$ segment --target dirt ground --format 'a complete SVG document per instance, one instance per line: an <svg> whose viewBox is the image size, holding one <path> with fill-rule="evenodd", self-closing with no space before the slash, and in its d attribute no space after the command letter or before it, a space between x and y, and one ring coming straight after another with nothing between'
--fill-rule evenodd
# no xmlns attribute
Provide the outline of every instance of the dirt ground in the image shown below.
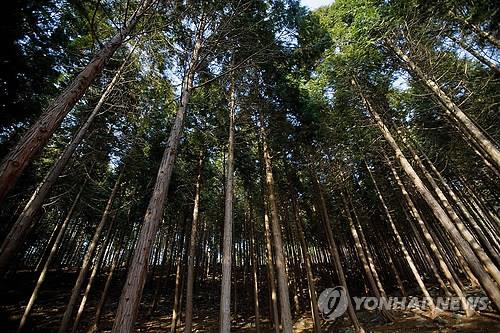
<svg viewBox="0 0 500 333"><path fill-rule="evenodd" d="M429 333L433 332L474 333L486 332L500 333L500 316L490 313L468 319L458 315L444 312L432 320L426 313L406 312L397 311L393 313L396 318L394 323L384 323L377 312L361 311L357 313L360 321L367 332L392 332ZM74 279L73 274L51 275L41 292L31 317L27 324L25 332L49 333L56 332L66 304ZM11 279L0 285L0 333L15 332L23 311L26 300L29 299L33 284L33 276L18 274L15 279ZM195 291L194 306L194 332L217 332L218 322L218 285L215 281L213 285L200 287ZM170 332L172 300L173 292L163 295L158 310L151 315L147 315L152 296L151 285L144 295L137 326L137 332ZM253 303L249 293L241 289L238 296L239 302L232 308L233 314L232 332L255 332ZM100 332L111 332L114 313L119 299L122 277L118 277L111 289L101 321ZM78 331L87 333L91 323L104 281L98 281L91 296ZM322 332L350 333L353 331L346 316L332 322L322 321ZM294 332L313 332L310 316L306 311L295 317ZM270 329L268 320L261 320L261 333L274 332ZM268 316L267 302L261 301L262 318ZM182 322L178 327L177 331L182 333L183 327ZM172 291L171 286L167 286L167 290ZM266 290L262 290L263 296Z"/></svg>

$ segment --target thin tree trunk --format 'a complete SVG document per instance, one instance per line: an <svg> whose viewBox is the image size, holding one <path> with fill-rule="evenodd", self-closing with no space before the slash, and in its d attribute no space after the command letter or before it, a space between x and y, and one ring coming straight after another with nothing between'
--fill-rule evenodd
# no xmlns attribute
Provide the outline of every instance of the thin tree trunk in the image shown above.
<svg viewBox="0 0 500 333"><path fill-rule="evenodd" d="M106 64L116 51L124 42L136 25L138 21L147 11L156 0L142 0L138 7L120 30L107 42L103 46L88 64L59 96L54 99L40 117L23 136L18 143L9 153L4 159L0 168L0 202L3 200L9 191L15 184L18 178L31 160L41 151L67 114L71 111L74 106L83 96L93 81L102 71Z"/></svg>
<svg viewBox="0 0 500 333"><path fill-rule="evenodd" d="M152 304L149 313L150 316L154 313L160 301L161 295L161 291L164 289L170 274L173 258L174 251L177 240L176 234L180 221L185 221L184 217L181 219L176 219L175 225L170 236L170 243L168 247L165 247L164 259L162 264L163 268L160 276L156 283ZM183 233L181 238L185 237ZM182 228L183 232L186 229ZM166 255L168 251L168 256Z"/></svg>
<svg viewBox="0 0 500 333"><path fill-rule="evenodd" d="M370 286L376 298L385 302L387 296L380 280L371 255L365 239L356 213L354 211L355 209L353 205L353 213L360 229L359 235L355 224L350 213L349 204L345 193L342 193L342 200L344 204L349 225L359 256L367 277ZM381 308L380 310L382 315L387 321L391 322L396 321L394 317L387 309Z"/></svg>
<svg viewBox="0 0 500 333"><path fill-rule="evenodd" d="M185 279L184 277L186 273L186 264L187 264L184 260L188 258L184 257L182 270L181 277L180 293L179 297L178 314L176 323L174 326L174 332L182 323L182 318L183 312L182 312L184 296L184 287ZM186 241L187 243L187 238Z"/></svg>
<svg viewBox="0 0 500 333"><path fill-rule="evenodd" d="M280 302L282 327L283 333L292 333L292 318L289 298L288 279L285 264L285 260L283 252L283 245L280 224L279 226L278 209L274 189L274 183L271 158L267 142L267 136L264 126L263 117L261 113L260 117L261 137L263 148L263 156L265 168L265 179L267 191L267 196L269 201L271 214L271 227L273 239L275 258L276 256L276 264Z"/></svg>
<svg viewBox="0 0 500 333"><path fill-rule="evenodd" d="M64 233L72 217L76 207L81 197L83 191L87 182L86 179L83 185L82 185L80 190L74 200L58 232L54 243L51 248L49 255L46 260L42 270L40 274L33 292L22 316L17 332L20 333L23 329L30 314L33 306L38 296L39 291L41 287L44 282L49 268L55 256L63 238Z"/></svg>
<svg viewBox="0 0 500 333"><path fill-rule="evenodd" d="M93 121L100 111L107 98L113 90L116 84L121 76L130 56L133 53L133 49L124 61L119 69L101 96L97 104L85 122L80 128L71 141L67 146L36 189L20 215L11 229L0 250L0 277L6 269L13 256L18 252L24 241L33 223L35 217L39 212L45 200L73 154L79 145Z"/></svg>
<svg viewBox="0 0 500 333"><path fill-rule="evenodd" d="M99 303L96 308L96 312L94 318L94 320L87 333L93 333L99 331L99 326L101 317L105 304L113 276L119 261L120 255L120 246L114 256L111 266L103 291L102 291Z"/></svg>
<svg viewBox="0 0 500 333"><path fill-rule="evenodd" d="M384 209L385 214L398 243L409 266L419 286L427 301L432 314L434 314L437 309L419 273L413 260L409 254L407 249L396 227L389 210L381 193L371 171L368 167L368 169L378 197Z"/></svg>
<svg viewBox="0 0 500 333"><path fill-rule="evenodd" d="M481 197L479 197L469 185L465 177L463 175L459 176L460 181L465 188L469 194L471 202L476 209L485 220L490 220L492 224L496 227L498 233L500 229L500 219L496 213L491 211L487 206L487 205Z"/></svg>
<svg viewBox="0 0 500 333"><path fill-rule="evenodd" d="M199 209L201 186L202 179L203 161L204 158L202 149L200 151L198 165L198 172L196 184L194 203L192 219L191 234L189 246L187 268L187 280L186 303L186 312L184 332L191 333L192 327L193 299L194 266L194 260L197 242L197 235L198 223Z"/></svg>
<svg viewBox="0 0 500 333"><path fill-rule="evenodd" d="M388 259L389 264L396 278L396 282L400 291L402 296L406 296L407 295L403 282L394 262L391 253L384 247L383 247Z"/></svg>
<svg viewBox="0 0 500 333"><path fill-rule="evenodd" d="M158 172L155 185L153 191L144 219L127 276L120 299L112 331L114 333L128 333L132 331L138 311L147 273L148 260L154 238L156 235L163 213L165 200L168 190L183 126L186 111L193 85L193 80L202 44L202 35L201 30L197 32L196 41L191 55L191 59L182 83L181 96L180 103L173 126L170 133Z"/></svg>
<svg viewBox="0 0 500 333"><path fill-rule="evenodd" d="M414 159L436 194L451 220L464 238L471 246L476 255L484 266L485 266L496 282L496 283L500 285L500 271L492 261L481 246L472 235L458 216L441 189L427 170L414 150L408 145L411 154ZM500 258L495 251L486 240L486 246L495 258L496 262L500 264Z"/></svg>
<svg viewBox="0 0 500 333"><path fill-rule="evenodd" d="M472 31L476 33L480 38L490 43L498 49L500 49L500 41L490 33L482 30L480 27L470 22L466 19L456 14L451 10L448 13L451 17L457 21L462 25L468 28Z"/></svg>
<svg viewBox="0 0 500 333"><path fill-rule="evenodd" d="M291 263L286 267L293 267L293 269L290 268L287 272L291 272L290 282L292 291L292 296L294 303L294 312L297 316L301 313L300 306L300 300L299 296L300 288L300 284L299 277L301 276L300 269L300 265L296 255L294 246L293 241L293 234L289 231L287 238L290 244L284 248L289 250L287 252L287 257L292 259L288 262ZM284 225L289 225L289 222L285 222ZM282 218L287 219L287 215Z"/></svg>
<svg viewBox="0 0 500 333"><path fill-rule="evenodd" d="M295 231L298 238L304 260L306 270L308 285L309 296L311 305L311 311L314 327L314 333L321 333L321 325L315 285L314 278L312 271L312 266L311 259L305 238L304 231L302 225L302 221L300 217L298 204L297 197L295 190L290 183L290 193L292 201L293 216L292 220Z"/></svg>
<svg viewBox="0 0 500 333"><path fill-rule="evenodd" d="M320 203L320 209L330 249L331 255L332 255L339 281L344 290L345 291L348 303L348 307L347 309L349 317L357 333L364 333L365 331L359 322L354 309L348 288L343 268L340 260L340 256L338 250L337 244L333 235L330 220L323 193L317 177L313 174L313 181L316 188Z"/></svg>
<svg viewBox="0 0 500 333"><path fill-rule="evenodd" d="M412 61L404 52L391 41L387 39L385 44L405 63L411 74L416 75L436 97L449 115L459 123L459 128L463 129L467 134L471 136L475 141L485 152L495 164L497 169L500 169L500 152L495 143L490 139L483 132L446 94L439 86L439 85L428 77L417 64Z"/></svg>
<svg viewBox="0 0 500 333"><path fill-rule="evenodd" d="M440 252L437 245L422 218L408 192L404 184L401 180L392 164L390 164L391 171L407 203L411 213L421 230L425 238L438 261L440 267L455 293L459 298L467 317L474 315L474 311L466 299L463 291L457 283L451 271Z"/></svg>
<svg viewBox="0 0 500 333"><path fill-rule="evenodd" d="M35 272L38 276L43 268L43 266L47 259L50 254L50 251L54 244L60 229L61 229L62 225L63 224L56 220L55 226L47 244L39 260L35 269Z"/></svg>
<svg viewBox="0 0 500 333"><path fill-rule="evenodd" d="M170 328L170 332L173 333L176 331L177 321L179 315L180 309L179 303L182 292L181 288L182 270L184 241L182 241L181 252L178 257L177 261L176 270L175 286L174 297L174 302L172 310L172 316Z"/></svg>
<svg viewBox="0 0 500 333"><path fill-rule="evenodd" d="M470 245L462 236L439 203L434 197L428 188L424 184L404 155L388 129L383 122L380 116L373 107L368 99L363 95L358 84L353 79L353 85L358 88L358 92L362 98L367 108L386 140L394 151L396 156L408 177L410 178L416 189L429 206L429 207L439 222L440 222L461 252L472 270L487 294L498 309L500 309L500 291L495 282L481 264Z"/></svg>
<svg viewBox="0 0 500 333"><path fill-rule="evenodd" d="M436 168L430 159L424 154L423 155L425 160L430 167L432 171L438 178L440 182L446 190L449 196L456 204L459 208L462 214L466 219L475 231L478 236L485 245L490 252L492 256L494 256L498 264L500 264L499 254L497 249L500 249L500 245L497 240L498 234L489 234L490 238L491 239L487 239L486 234L484 236L481 228L477 222L481 223L487 230L489 219L485 216L480 217L482 218L473 217L474 211L467 208L465 204L462 200L459 195L457 195L453 189L448 183L447 181Z"/></svg>
<svg viewBox="0 0 500 333"><path fill-rule="evenodd" d="M458 198L441 175L429 160L427 159L428 164L430 165L434 173L436 173L441 183L451 198L457 205L463 214L476 232L477 236L495 260L497 265L500 265L500 256L497 250L493 247L488 239L484 235L479 225L475 221L464 206L460 199ZM413 148L408 145L410 152L424 174L424 175L434 189L453 221L465 239L474 239L472 235L458 216L444 194L426 168ZM494 265L484 250L480 246L478 242L476 245L476 254L486 267L490 267ZM500 275L500 270L496 274Z"/></svg>
<svg viewBox="0 0 500 333"><path fill-rule="evenodd" d="M362 247L365 252L368 265L373 276L373 278L380 293L381 297L387 298L387 295L381 281L378 273L376 267L374 260L367 242L361 225L361 221L360 221L350 198L349 197L349 202L356 222L355 226L357 231L359 231L359 238L361 242ZM393 321L394 319L391 315L391 318L386 319Z"/></svg>
<svg viewBox="0 0 500 333"><path fill-rule="evenodd" d="M275 275L274 267L272 246L271 239L271 232L270 227L268 210L266 201L264 198L264 220L266 248L267 263L268 269L268 274L270 290L270 310L275 332L279 333L279 317L278 308L277 291Z"/></svg>
<svg viewBox="0 0 500 333"><path fill-rule="evenodd" d="M254 303L255 317L255 323L256 333L260 333L260 307L259 303L258 280L258 261L256 257L255 240L254 228L253 223L254 224L251 203L249 200L249 217L250 241L250 256L252 268L252 275Z"/></svg>
<svg viewBox="0 0 500 333"><path fill-rule="evenodd" d="M114 223L117 217L117 212L115 212L114 216L110 222L108 228L107 232L102 241L102 245L98 252L97 256L94 261L92 270L79 307L77 313L76 318L74 319L71 333L75 333L77 331L79 323L89 296L93 283L101 265L102 258L103 258L106 251L107 247L111 240L111 231L112 233Z"/></svg>
<svg viewBox="0 0 500 333"><path fill-rule="evenodd" d="M235 84L233 79L230 89L229 114L229 131L226 174L225 189L224 214L223 247L222 252L222 273L221 290L220 313L220 333L229 333L231 328L231 311L230 307L231 301L231 286L232 248L233 244L232 240L233 228L233 193L234 163L235 125L236 93Z"/></svg>
<svg viewBox="0 0 500 333"><path fill-rule="evenodd" d="M80 295L80 290L89 270L94 254L98 244L101 233L106 224L113 205L114 200L118 192L122 177L124 173L123 168L116 180L100 221L94 232L93 238L90 242L82 263L77 279L71 293L70 299L65 310L58 332L59 333L65 333L69 326L73 313L74 307Z"/></svg>
<svg viewBox="0 0 500 333"><path fill-rule="evenodd" d="M471 270L469 266L458 248L448 236L444 233L440 233L441 239L443 240L441 244L447 243L451 248L457 259L458 265L467 278L470 282L473 289L480 287L480 283L479 282ZM434 235L433 239L437 239L436 233L431 229L429 229L431 235ZM430 226L427 224L428 228Z"/></svg>
<svg viewBox="0 0 500 333"><path fill-rule="evenodd" d="M415 235L415 239L418 245L422 250L422 255L423 253L422 259L424 262L426 267L428 265L439 285L444 292L446 297L451 297L452 295L444 281L441 276L438 269L435 264L434 260L426 245L427 243L423 239L419 231L413 222L413 218L409 215L405 206L403 205L404 209L403 209L406 219L409 223L414 235Z"/></svg>
<svg viewBox="0 0 500 333"><path fill-rule="evenodd" d="M484 56L479 52L462 40L461 40L450 35L449 38L455 43L465 50L483 64L495 72L500 74L500 67L492 61Z"/></svg>
<svg viewBox="0 0 500 333"><path fill-rule="evenodd" d="M470 223L477 232L484 229L485 237L487 237L490 242L495 249L500 249L500 241L499 243L500 234L498 226L496 226L494 221L488 216L484 214L482 210L471 198L467 198L464 193L458 193L458 198L471 215L474 222ZM480 227L478 223L482 223ZM498 250L495 251L498 252Z"/></svg>

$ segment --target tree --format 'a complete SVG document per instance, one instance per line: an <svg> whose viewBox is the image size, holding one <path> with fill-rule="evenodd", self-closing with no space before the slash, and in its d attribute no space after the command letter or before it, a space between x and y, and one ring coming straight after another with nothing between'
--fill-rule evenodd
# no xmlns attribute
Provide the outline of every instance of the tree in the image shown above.
<svg viewBox="0 0 500 333"><path fill-rule="evenodd" d="M231 324L230 303L231 299L231 274L232 258L233 210L234 155L235 135L235 115L237 106L236 95L237 94L234 79L231 83L229 94L229 130L228 145L226 173L225 192L223 240L222 247L222 271L221 294L220 317L220 333L226 333L230 332Z"/></svg>
<svg viewBox="0 0 500 333"><path fill-rule="evenodd" d="M66 116L81 98L97 75L101 72L106 64L116 51L122 44L137 24L139 19L143 16L154 2L153 0L145 0L140 2L139 6L135 9L122 28L107 42L103 46L90 62L57 98L50 104L37 121L23 136L17 144L3 160L0 170L0 201L2 201L10 190L14 185L20 175L34 156L40 151Z"/></svg>
<svg viewBox="0 0 500 333"><path fill-rule="evenodd" d="M18 331L54 330L95 332L113 325L112 332L207 329L228 332L238 326L260 331L291 332L294 328L318 332L335 330L339 322L320 320L334 303L317 296L327 287L341 286L348 297L344 321L356 331L385 331L388 320L396 331L409 309L388 309L393 297L426 299L421 309L429 325L449 326L435 316L466 315L471 324L484 325L484 314L500 306L499 236L500 169L495 158L500 132L497 125L500 85L496 45L500 15L494 3L484 0L339 1L312 11L293 0L248 0L235 2L185 1L46 1L15 4L17 16L4 18L6 52L2 53L0 98L6 111L0 118L0 150L15 153L33 144L33 151L23 155L26 165L13 169L12 188L0 207L0 233L5 237L0 256L0 295L4 295L5 331L19 324ZM26 130L36 136L42 119L50 119L46 134L13 147ZM72 103L53 104L48 113L41 113L44 105L66 87ZM380 322L367 317L363 304L371 305L371 297L378 298ZM446 308L440 299L458 296L461 305ZM14 323L16 304L26 305L21 321ZM92 67L90 79L79 78L78 72ZM94 67L92 57L105 54ZM66 305L59 302L61 294L68 296ZM61 312L62 323L50 316Z"/></svg>

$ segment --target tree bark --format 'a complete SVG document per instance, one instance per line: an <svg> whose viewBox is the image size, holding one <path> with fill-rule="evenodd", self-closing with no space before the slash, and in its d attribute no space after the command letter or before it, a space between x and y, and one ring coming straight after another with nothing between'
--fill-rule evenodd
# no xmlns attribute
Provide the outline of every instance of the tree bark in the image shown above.
<svg viewBox="0 0 500 333"><path fill-rule="evenodd" d="M439 101L447 113L458 122L460 128L474 139L478 146L482 148L496 166L497 170L500 170L500 152L495 143L490 139L483 132L446 94L439 86L439 85L428 77L417 64L410 59L402 50L391 41L387 39L385 43L405 64L411 74L420 79L431 92Z"/></svg>
<svg viewBox="0 0 500 333"><path fill-rule="evenodd" d="M66 147L34 192L4 241L0 250L0 277L6 271L9 262L22 245L33 223L34 218L39 212L45 200L73 154L79 145L93 121L100 111L107 98L113 90L116 84L121 76L130 56L133 52L133 49L124 61L119 69L101 96L97 104L85 122L80 128L71 141Z"/></svg>
<svg viewBox="0 0 500 333"><path fill-rule="evenodd" d="M290 183L290 193L292 201L293 217L292 222L293 220L294 229L299 240L300 245L304 260L307 276L309 296L311 305L311 311L314 327L314 333L321 333L321 325L315 285L314 278L312 271L311 259L305 238L304 231L302 226L302 222L300 217L297 196L295 190Z"/></svg>
<svg viewBox="0 0 500 333"><path fill-rule="evenodd" d="M260 117L261 135L261 139L263 147L263 157L265 168L265 180L267 191L267 195L269 202L271 214L271 227L273 239L274 251L276 259L276 269L277 271L281 316L282 327L283 333L292 333L293 328L288 286L288 279L285 264L285 260L283 252L283 245L281 232L281 228L279 224L278 213L278 207L274 190L274 183L271 158L267 141L267 135L264 126L263 117L261 113Z"/></svg>
<svg viewBox="0 0 500 333"><path fill-rule="evenodd" d="M74 213L76 207L81 197L83 191L87 182L86 179L83 185L82 185L80 190L74 200L58 232L54 243L51 248L49 255L46 260L42 270L40 274L33 292L29 300L22 317L17 331L19 333L23 330L27 320L31 312L33 306L38 296L39 291L41 287L44 282L49 268L55 256L63 238L64 233Z"/></svg>
<svg viewBox="0 0 500 333"><path fill-rule="evenodd" d="M457 21L462 25L468 28L475 33L482 39L489 42L490 43L498 49L500 49L500 40L499 40L490 33L484 31L478 26L470 22L466 19L456 14L451 10L448 13L451 17Z"/></svg>
<svg viewBox="0 0 500 333"><path fill-rule="evenodd" d="M186 111L193 85L194 74L198 63L199 54L202 47L202 33L198 30L196 41L191 55L191 59L182 83L180 104L176 116L163 156L158 172L155 185L153 191L145 216L127 276L120 299L112 331L114 333L128 333L132 331L138 311L147 273L148 262L153 240L156 235L163 213L165 200L168 190L183 126Z"/></svg>
<svg viewBox="0 0 500 333"><path fill-rule="evenodd" d="M9 191L15 184L18 178L31 160L41 151L67 114L71 111L74 106L83 96L93 81L102 71L106 64L116 51L124 42L136 25L138 21L147 11L156 0L142 0L137 8L121 29L104 45L85 68L78 75L61 94L52 101L40 117L23 136L18 143L9 153L4 159L0 168L0 201L1 203Z"/></svg>
<svg viewBox="0 0 500 333"><path fill-rule="evenodd" d="M234 163L235 125L236 93L235 84L232 80L230 90L229 113L229 131L226 174L225 189L224 214L223 244L222 255L222 271L221 292L220 315L220 333L229 333L231 328L231 311L230 307L231 301L231 279L232 257L233 211L233 195Z"/></svg>
<svg viewBox="0 0 500 333"><path fill-rule="evenodd" d="M500 309L500 291L495 282L481 264L470 245L462 236L439 203L422 181L402 152L389 130L385 125L380 116L376 111L369 100L365 97L356 81L353 79L353 84L357 89L364 103L386 140L394 151L395 155L406 174L410 179L418 192L426 202L438 221L440 222L461 252L472 270L487 294L498 309Z"/></svg>
<svg viewBox="0 0 500 333"><path fill-rule="evenodd" d="M480 62L498 74L500 74L500 67L492 61L484 56L478 51L476 50L471 46L470 46L463 41L450 35L449 38L463 49L473 56Z"/></svg>
<svg viewBox="0 0 500 333"><path fill-rule="evenodd" d="M113 205L114 200L118 192L122 177L124 173L124 168L123 168L116 180L113 188L108 200L101 219L94 232L93 238L90 242L85 255L76 281L71 293L70 299L65 310L58 332L59 333L65 333L69 326L72 316L74 308L79 297L81 288L89 269L96 249L98 244L101 233L107 221Z"/></svg>
<svg viewBox="0 0 500 333"><path fill-rule="evenodd" d="M198 173L197 177L193 210L191 232L188 255L187 270L187 279L186 302L186 312L184 332L191 333L192 327L193 299L194 266L194 260L197 242L198 219L199 213L199 209L201 186L202 179L203 161L204 158L202 149L200 151L198 165Z"/></svg>
<svg viewBox="0 0 500 333"><path fill-rule="evenodd" d="M365 331L359 322L354 309L351 298L348 288L343 268L340 260L340 256L338 250L337 244L333 235L331 224L322 189L316 176L317 175L312 175L313 180L317 193L320 203L320 210L326 233L328 241L331 254L332 255L336 271L341 285L344 289L348 302L348 307L347 309L349 317L357 333L364 333Z"/></svg>

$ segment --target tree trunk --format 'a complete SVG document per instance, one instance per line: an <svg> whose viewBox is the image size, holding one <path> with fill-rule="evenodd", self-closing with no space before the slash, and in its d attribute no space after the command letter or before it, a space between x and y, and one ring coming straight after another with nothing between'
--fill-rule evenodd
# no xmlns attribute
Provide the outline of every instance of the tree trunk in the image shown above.
<svg viewBox="0 0 500 333"><path fill-rule="evenodd" d="M169 244L165 246L165 251L162 263L163 268L157 281L156 284L151 307L150 306L149 313L150 317L155 311L160 301L161 291L164 289L170 274L170 270L173 259L174 248L176 244L177 237L176 235L177 231L180 221L184 221L184 218L180 219L176 219L175 225L169 238ZM185 237L183 233L181 238ZM184 232L185 228L182 229Z"/></svg>
<svg viewBox="0 0 500 333"><path fill-rule="evenodd" d="M178 304L179 304L177 308L178 310L178 314L176 323L173 327L174 329L174 333L178 326L182 325L182 312L183 304L182 304L184 297L183 299L184 293L184 287L185 279L184 277L186 273L186 264L185 259L187 259L188 258L184 258L181 276L181 281L179 299ZM187 238L186 241L187 243Z"/></svg>
<svg viewBox="0 0 500 333"><path fill-rule="evenodd" d="M475 239L464 224L457 214L441 189L432 176L425 167L414 149L408 145L411 154L427 180L437 195L442 205L445 209L451 219L462 235L464 239L472 245L472 248L479 259L485 267L487 267L491 275L495 278L496 282L500 285L500 271L495 265L480 245ZM488 240L484 239L483 241L485 246L498 264L500 263L500 257L495 249L490 244ZM482 234L477 235L481 238ZM455 197L452 192L452 198Z"/></svg>
<svg viewBox="0 0 500 333"><path fill-rule="evenodd" d="M406 174L410 179L418 192L426 202L438 221L440 222L461 252L465 259L483 287L485 291L497 308L500 309L500 290L494 281L481 264L470 245L462 236L439 203L434 197L428 188L424 184L404 155L388 129L383 122L380 116L373 107L370 101L365 97L357 83L353 79L353 84L357 89L367 108L386 140L394 151L395 155Z"/></svg>
<svg viewBox="0 0 500 333"><path fill-rule="evenodd" d="M320 209L329 245L331 254L332 255L339 281L344 290L345 291L348 303L348 307L347 309L349 317L357 333L364 333L365 331L360 324L355 312L355 310L352 304L352 300L349 292L343 268L341 263L337 245L332 230L328 212L322 189L316 176L312 174L313 181L316 188L320 203Z"/></svg>
<svg viewBox="0 0 500 333"><path fill-rule="evenodd" d="M262 114L260 115L261 137L263 148L263 156L265 168L265 179L267 191L267 196L269 201L271 214L271 227L273 239L275 258L276 256L276 266L278 278L278 283L280 302L282 327L283 333L292 333L292 321L290 303L289 299L288 280L285 264L285 260L283 252L283 245L280 224L279 226L278 209L274 189L274 183L271 158L267 142L267 137L264 125Z"/></svg>
<svg viewBox="0 0 500 333"><path fill-rule="evenodd" d="M451 17L457 21L462 25L466 27L477 34L480 38L490 43L498 49L500 49L500 41L490 33L484 31L478 26L470 22L459 15L455 14L451 9L448 13Z"/></svg>
<svg viewBox="0 0 500 333"><path fill-rule="evenodd" d="M436 314L435 313L437 309L429 293L417 268L406 247L400 234L396 227L393 219L383 197L373 176L370 170L368 169L378 197L384 209L385 214L398 243L418 285L422 292L428 304L432 314Z"/></svg>
<svg viewBox="0 0 500 333"><path fill-rule="evenodd" d="M155 185L153 191L144 219L127 276L120 299L112 331L114 333L128 333L132 331L134 326L146 278L148 262L153 240L156 235L163 213L165 200L170 182L182 130L187 106L193 85L194 74L198 61L200 50L202 46L202 38L200 30L197 34L197 39L192 52L190 62L182 84L180 104L176 116L163 156L158 172Z"/></svg>
<svg viewBox="0 0 500 333"><path fill-rule="evenodd" d="M60 229L61 229L62 225L63 224L56 220L55 226L51 235L39 260L35 269L35 273L38 275L40 274L44 264L50 254L50 251L54 244Z"/></svg>
<svg viewBox="0 0 500 333"><path fill-rule="evenodd" d="M113 90L116 84L121 76L130 56L134 52L132 50L119 69L101 96L97 104L85 122L81 127L56 161L32 195L30 199L16 221L2 245L0 252L0 276L4 273L12 259L12 256L18 252L24 241L33 223L34 218L39 212L52 187L60 176L71 157L82 140L93 121L100 111L107 98Z"/></svg>
<svg viewBox="0 0 500 333"><path fill-rule="evenodd" d="M312 266L311 259L305 238L304 231L302 225L302 221L300 217L297 196L295 190L291 184L289 184L291 198L292 200L293 217L292 220L295 232L299 241L304 260L306 270L308 285L308 289L311 306L311 311L313 322L314 333L321 333L321 325L314 278L312 271Z"/></svg>
<svg viewBox="0 0 500 333"><path fill-rule="evenodd" d="M345 193L341 193L342 199L345 209L351 233L353 237L363 267L370 286L376 298L385 303L387 296L380 280L368 247L365 239L358 219L353 207L353 212L360 229L359 235L355 224L350 213L349 204ZM391 322L396 321L394 317L387 309L381 308L380 310L382 315L387 321Z"/></svg>
<svg viewBox="0 0 500 333"><path fill-rule="evenodd" d="M233 195L234 159L235 129L234 129L236 102L236 92L234 80L232 80L230 90L229 113L229 132L226 173L225 190L224 213L223 247L222 254L222 273L221 290L220 313L220 333L229 333L231 328L231 314L230 310L231 298L231 277L232 260L233 207Z"/></svg>
<svg viewBox="0 0 500 333"><path fill-rule="evenodd" d="M23 136L18 143L9 153L4 159L0 168L0 201L1 203L9 191L15 184L18 178L34 156L40 152L65 117L82 97L95 78L101 73L106 64L116 51L122 44L134 28L139 20L156 0L142 0L140 4L124 25L99 51L85 68L78 75L60 95L53 100L39 118Z"/></svg>
<svg viewBox="0 0 500 333"><path fill-rule="evenodd" d="M422 218L408 192L404 184L401 180L392 164L390 164L391 171L407 203L412 215L419 226L425 238L438 261L440 267L455 293L459 298L467 317L473 316L474 311L466 299L463 290L458 285L451 271L440 252L437 245Z"/></svg>
<svg viewBox="0 0 500 333"><path fill-rule="evenodd" d="M200 194L201 188L203 164L203 151L200 150L198 165L198 172L195 193L190 240L189 246L187 268L187 280L186 303L186 312L184 332L191 333L192 327L193 299L194 266L194 260L197 242L198 217L199 213Z"/></svg>
<svg viewBox="0 0 500 333"><path fill-rule="evenodd" d="M120 256L120 252L121 251L117 250L114 256L108 276L103 290L101 294L100 300L97 306L95 315L94 320L92 324L87 332L90 333L98 332L99 330L100 319L104 308L108 293L114 273L119 262ZM120 245L119 249L122 247Z"/></svg>
<svg viewBox="0 0 500 333"><path fill-rule="evenodd" d="M179 304L182 292L181 284L182 276L183 252L184 244L184 240L181 243L181 252L178 257L177 261L176 270L175 286L174 297L174 302L172 310L172 315L170 328L170 332L173 333L176 331L177 321L179 316L180 308Z"/></svg>
<svg viewBox="0 0 500 333"><path fill-rule="evenodd" d="M451 297L452 295L444 281L441 276L433 258L426 245L429 243L424 242L419 230L413 222L413 219L408 213L405 205L403 205L403 211L407 221L408 221L415 237L415 239L418 245L422 250L423 255L422 259L425 263L425 265L429 267L433 274L440 287L444 292L446 297Z"/></svg>
<svg viewBox="0 0 500 333"><path fill-rule="evenodd" d="M447 113L448 114L459 123L459 128L472 137L475 141L491 159L495 164L497 169L500 169L500 152L495 143L486 136L482 131L446 94L439 86L439 85L428 77L417 64L412 61L404 52L391 41L387 39L385 42L388 47L404 62L411 73L420 79L439 101Z"/></svg>
<svg viewBox="0 0 500 333"><path fill-rule="evenodd" d="M275 275L274 267L272 246L271 239L271 234L267 204L266 200L264 198L264 233L266 244L266 254L267 258L268 274L270 290L270 311L274 327L275 333L279 333L279 318L277 296L277 291Z"/></svg>
<svg viewBox="0 0 500 333"><path fill-rule="evenodd" d="M385 253L387 257L389 264L389 265L395 276L397 284L402 296L406 296L407 295L403 282L394 262L391 254L384 246L383 248Z"/></svg>
<svg viewBox="0 0 500 333"><path fill-rule="evenodd" d="M500 219L496 213L491 211L491 210L487 205L482 198L478 196L475 192L468 184L466 178L462 175L459 176L460 181L465 188L469 194L470 200L477 211L479 212L483 219L488 220L492 223L492 225L496 227L497 232L500 232Z"/></svg>
<svg viewBox="0 0 500 333"><path fill-rule="evenodd" d="M429 158L424 153L423 155L425 160L446 190L450 198L456 203L463 215L481 239L493 256L496 256L497 264L500 264L500 262L498 258L499 254L497 249L500 249L500 245L497 238L499 236L494 229L489 231L490 238L488 239L483 236L481 227L478 225L481 224L488 231L488 222L490 222L489 218L485 216L478 218L475 214L474 210L467 207L464 202L448 183L447 181L436 168Z"/></svg>
<svg viewBox="0 0 500 333"><path fill-rule="evenodd" d="M108 228L107 232L102 241L102 245L98 252L97 256L94 261L92 270L79 307L77 313L76 318L74 319L71 333L76 333L82 315L90 293L91 288L99 270L103 258L106 251L107 247L111 240L111 231L112 233L114 223L117 217L117 212L115 212L114 216L110 222Z"/></svg>
<svg viewBox="0 0 500 333"><path fill-rule="evenodd" d="M33 292L22 316L17 332L20 333L23 329L30 314L33 306L38 296L39 291L41 287L44 282L49 268L55 256L63 238L64 233L72 217L79 200L87 182L86 179L77 195L73 201L72 205L69 210L58 232L54 243L51 248L49 255L46 260L42 270L40 274Z"/></svg>
<svg viewBox="0 0 500 333"><path fill-rule="evenodd" d="M465 50L483 64L498 74L500 74L500 67L497 65L492 61L481 54L480 51L475 50L474 48L462 40L461 40L450 35L449 38L455 43Z"/></svg>
<svg viewBox="0 0 500 333"><path fill-rule="evenodd" d="M88 247L85 255L76 281L71 293L70 299L65 310L58 332L59 333L66 333L72 317L74 307L80 295L80 291L89 269L96 249L98 244L101 233L107 221L113 205L114 200L118 192L122 177L124 173L124 166L116 180L100 221L95 231L92 239Z"/></svg>
<svg viewBox="0 0 500 333"><path fill-rule="evenodd" d="M255 317L255 325L256 333L260 333L260 307L259 303L258 280L258 261L256 256L254 227L253 224L254 223L252 211L251 202L249 202L249 217L250 241L250 256L252 268L252 275L254 303Z"/></svg>

